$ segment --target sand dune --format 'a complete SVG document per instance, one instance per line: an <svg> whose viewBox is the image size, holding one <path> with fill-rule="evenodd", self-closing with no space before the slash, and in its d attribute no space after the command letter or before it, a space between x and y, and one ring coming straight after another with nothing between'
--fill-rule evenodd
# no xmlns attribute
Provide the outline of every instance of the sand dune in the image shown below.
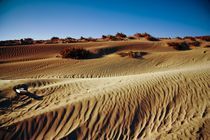
<svg viewBox="0 0 210 140"><path fill-rule="evenodd" d="M202 139L207 140L210 136L210 49L202 47L197 48L193 47L188 51L178 51L168 46L165 41L160 41L155 43L146 41L122 41L118 42L82 43L66 45L50 45L42 46L38 45L30 46L9 46L0 48L0 58L1 62L0 67L0 106L0 139L90 139L149 139ZM99 58L83 60L63 59L59 56L59 51L65 47L80 46L88 49L92 51L106 51L112 49ZM18 96L14 91L14 87L21 84L28 85L28 92L43 98L38 100L25 95ZM117 53L131 51L138 50L148 53L142 58L137 58L122 57Z"/></svg>

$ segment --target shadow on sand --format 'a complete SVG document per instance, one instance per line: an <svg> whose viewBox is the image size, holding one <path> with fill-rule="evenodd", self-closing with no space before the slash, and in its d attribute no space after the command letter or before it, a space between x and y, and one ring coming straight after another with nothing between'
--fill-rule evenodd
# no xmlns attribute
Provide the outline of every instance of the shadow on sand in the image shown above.
<svg viewBox="0 0 210 140"><path fill-rule="evenodd" d="M28 85L24 84L20 84L22 85L18 85L14 87L13 88L13 89L17 95L18 96L24 95L37 100L42 100L43 96L39 96L35 94L28 91Z"/></svg>

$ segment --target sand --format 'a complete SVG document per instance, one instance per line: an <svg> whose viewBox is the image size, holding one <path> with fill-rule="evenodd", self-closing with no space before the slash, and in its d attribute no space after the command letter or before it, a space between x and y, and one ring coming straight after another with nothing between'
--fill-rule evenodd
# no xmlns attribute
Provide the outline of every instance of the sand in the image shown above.
<svg viewBox="0 0 210 140"><path fill-rule="evenodd" d="M207 42L203 42L200 47L191 47L191 50L183 51L178 51L167 45L167 40L157 42L143 41L130 41L100 42L78 43L55 45L46 45L14 46L0 47L0 135L0 139L29 139L34 140L45 139L88 139L92 140L105 139L126 139L141 139L146 140L157 139L202 139L206 140L210 138L210 49L203 46ZM110 52L99 58L88 59L84 60L64 59L59 56L59 51L65 48L78 46L86 48L92 51L100 51L108 48L115 51ZM119 53L132 51L148 52L141 58L120 57ZM34 96L19 95L15 92L14 87L21 84L28 85L28 92Z"/></svg>

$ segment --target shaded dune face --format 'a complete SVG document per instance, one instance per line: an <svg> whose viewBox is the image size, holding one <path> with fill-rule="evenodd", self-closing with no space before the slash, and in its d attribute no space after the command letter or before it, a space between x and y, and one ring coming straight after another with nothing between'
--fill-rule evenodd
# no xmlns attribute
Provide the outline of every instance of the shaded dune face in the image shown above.
<svg viewBox="0 0 210 140"><path fill-rule="evenodd" d="M167 139L208 139L210 136L210 75L209 54L208 49L191 50L184 52L178 52L167 48L164 53L164 46L160 48L161 52L157 52L155 44L151 44L150 48L142 49L148 51L149 54L140 59L134 59L126 57L120 57L117 52L98 59L80 61L78 60L64 60L60 58L48 58L36 61L32 60L26 60L17 62L12 60L1 64L0 68L5 72L0 74L2 79L0 84L1 98L11 99L12 104L6 109L0 111L0 139L86 139ZM24 84L28 86L28 91L33 94L38 96L42 96L42 100L37 100L28 96L22 95L17 98L12 88L20 84ZM129 47L124 46L123 51L130 51ZM12 68L17 67L14 72L16 74L12 74ZM42 67L41 63L48 64ZM31 65L31 72L27 71L30 67ZM75 74L73 77L70 73ZM50 52L49 56L53 56ZM43 57L41 53L39 57ZM208 52L203 53L204 50ZM115 67L117 64L119 68Z"/></svg>

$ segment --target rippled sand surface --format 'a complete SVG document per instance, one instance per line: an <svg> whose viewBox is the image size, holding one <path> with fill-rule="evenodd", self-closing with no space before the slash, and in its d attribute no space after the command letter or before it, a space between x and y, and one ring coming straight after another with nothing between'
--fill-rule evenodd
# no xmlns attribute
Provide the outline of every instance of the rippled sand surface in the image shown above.
<svg viewBox="0 0 210 140"><path fill-rule="evenodd" d="M81 140L86 139L94 140L105 139L121 140L136 139L154 140L171 139L201 139L208 140L210 137L210 48L201 47L191 47L191 50L185 51L181 51L175 50L164 41L155 42L141 41L123 41L121 42L104 42L50 45L14 46L0 47L0 139L28 139L34 140L45 139L77 139ZM83 60L63 59L59 56L59 51L65 48L79 46L94 51L105 51L103 57ZM147 53L141 58L131 58L127 56L123 57L119 55L120 52L141 51ZM18 96L13 89L21 84L27 85L30 96L22 95Z"/></svg>

